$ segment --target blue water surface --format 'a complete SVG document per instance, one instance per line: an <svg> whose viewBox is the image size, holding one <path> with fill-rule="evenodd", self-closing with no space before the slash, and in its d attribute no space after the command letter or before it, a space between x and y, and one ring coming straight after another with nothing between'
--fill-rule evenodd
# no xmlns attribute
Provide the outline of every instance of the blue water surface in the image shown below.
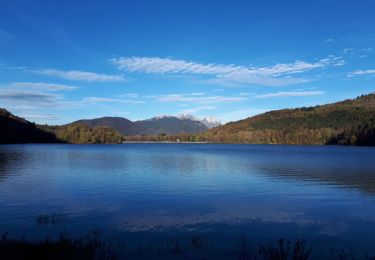
<svg viewBox="0 0 375 260"><path fill-rule="evenodd" d="M168 144L79 145L0 145L0 233L8 232L11 238L41 239L57 237L61 232L66 232L75 237L83 236L93 229L99 230L106 241L113 241L115 245L122 243L130 251L145 244L151 245L173 240L186 241L193 236L204 237L219 254L226 252L233 253L240 239L244 237L252 244L271 242L282 237L289 240L305 239L313 248L314 254L326 253L339 248L348 249L358 255L365 253L375 256L375 149L363 147L262 145Z"/></svg>

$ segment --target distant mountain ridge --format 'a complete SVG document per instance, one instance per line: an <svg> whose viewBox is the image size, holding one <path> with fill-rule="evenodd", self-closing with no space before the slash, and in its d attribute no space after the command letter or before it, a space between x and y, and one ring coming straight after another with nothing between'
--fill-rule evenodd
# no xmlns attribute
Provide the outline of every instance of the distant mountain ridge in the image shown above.
<svg viewBox="0 0 375 260"><path fill-rule="evenodd" d="M61 142L74 143L121 143L125 141L170 141L174 142L178 141L220 143L294 144L319 145L328 144L351 145L362 145L375 146L375 94L374 93L331 104L291 109L284 109L272 111L238 121L229 123L209 129L203 122L189 115L171 116L160 116L145 120L132 121L119 117L106 117L88 120L80 120L66 125L58 126L38 125L16 116L4 109L0 109L0 143L57 143ZM208 123L215 123L216 119L206 119Z"/></svg>
<svg viewBox="0 0 375 260"><path fill-rule="evenodd" d="M143 120L131 121L125 118L119 117L104 117L100 118L79 120L71 123L70 125L79 124L84 124L90 127L105 126L110 127L124 135L128 136L137 135L154 135L165 134L169 135L184 134L194 134L205 131L213 127L219 126L221 123L213 118L205 118L200 120L193 116L188 114L185 114L176 116L167 115L157 116L149 119Z"/></svg>
<svg viewBox="0 0 375 260"><path fill-rule="evenodd" d="M197 118L192 115L188 114L180 114L182 115L178 115L177 118L182 119L189 119L194 121L198 121L204 124L208 129L222 125L222 122L213 117L208 117L201 119Z"/></svg>

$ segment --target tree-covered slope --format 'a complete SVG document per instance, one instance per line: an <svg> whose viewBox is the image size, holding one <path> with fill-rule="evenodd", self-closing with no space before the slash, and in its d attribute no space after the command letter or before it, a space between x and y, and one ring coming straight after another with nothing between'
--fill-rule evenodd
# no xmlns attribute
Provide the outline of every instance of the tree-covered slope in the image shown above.
<svg viewBox="0 0 375 260"><path fill-rule="evenodd" d="M109 127L103 126L99 126L91 128L85 124L81 123L82 124L72 124L60 126L40 126L42 128L55 134L58 139L68 143L79 144L116 144L122 142L122 135L116 131Z"/></svg>
<svg viewBox="0 0 375 260"><path fill-rule="evenodd" d="M335 144L368 145L375 145L375 94L370 94L351 100L347 100L337 103L320 106L278 110L269 112L242 120L211 129L199 136L200 139L205 139L211 142L228 143L262 143L285 144Z"/></svg>
<svg viewBox="0 0 375 260"><path fill-rule="evenodd" d="M15 116L6 110L4 109L0 109L0 144L25 143L51 143L62 142L58 140L54 134L47 131L44 131L34 124L22 118Z"/></svg>
<svg viewBox="0 0 375 260"><path fill-rule="evenodd" d="M94 128L100 126L106 126L111 128L125 135L131 131L134 127L134 123L131 121L125 118L119 117L102 117L100 118L79 120L72 123L71 124L75 125L80 124L84 124L91 128Z"/></svg>

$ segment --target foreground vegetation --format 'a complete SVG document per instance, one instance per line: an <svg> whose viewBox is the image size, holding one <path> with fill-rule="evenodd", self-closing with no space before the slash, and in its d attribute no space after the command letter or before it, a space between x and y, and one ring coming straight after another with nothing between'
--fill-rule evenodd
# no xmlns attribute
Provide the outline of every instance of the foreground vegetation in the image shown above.
<svg viewBox="0 0 375 260"><path fill-rule="evenodd" d="M115 259L116 257L113 252L108 248L104 242L99 239L99 233L95 230L91 232L84 238L73 240L66 234L62 233L58 240L53 240L47 239L43 241L38 241L36 242L24 240L12 240L8 239L7 234L3 235L0 241L0 259L29 259L48 260L53 259L57 260L74 259Z"/></svg>
<svg viewBox="0 0 375 260"><path fill-rule="evenodd" d="M245 235L241 235L234 245L233 249L224 249L215 247L215 245L200 235L194 236L186 242L176 240L162 241L156 244L143 244L141 241L137 248L132 249L122 246L120 251L114 249L113 245L109 245L100 238L100 234L97 230L93 230L84 237L79 239L73 239L63 232L57 240L46 239L41 241L35 241L8 239L7 234L3 235L0 240L0 259L8 260L9 259L62 259L130 259L222 259L285 260L306 260L314 258L337 259L362 259L375 260L375 257L364 253L357 254L350 250L338 249L340 250L330 250L321 255L313 255L313 248L306 243L305 240L296 240L294 243L284 239L280 239L273 243L265 244L251 244Z"/></svg>

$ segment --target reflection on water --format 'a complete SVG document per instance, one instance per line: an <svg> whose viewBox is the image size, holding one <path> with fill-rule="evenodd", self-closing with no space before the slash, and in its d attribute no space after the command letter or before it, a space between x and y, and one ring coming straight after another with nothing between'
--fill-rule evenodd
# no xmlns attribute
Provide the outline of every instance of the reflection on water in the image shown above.
<svg viewBox="0 0 375 260"><path fill-rule="evenodd" d="M12 164L13 161L15 161L16 165L21 165L23 160L25 159L24 155L21 150L21 152L13 151L6 149L1 149L1 145L0 148L0 180L8 177L9 174L19 174L19 172L14 170L10 171L8 169L8 164Z"/></svg>
<svg viewBox="0 0 375 260"><path fill-rule="evenodd" d="M371 251L375 229L375 149L352 147L319 147L256 145L131 144L121 145L21 145L0 146L0 232L8 231L16 236L52 236L64 229L80 236L93 228L99 228L108 237L125 236L133 241L148 239L159 239L170 235L203 233L215 240L224 240L245 233L258 240L276 239L280 237L309 239L319 244L326 240L326 245L343 247L348 244L362 250ZM53 225L37 225L41 221L50 223L50 216L64 216L64 221L55 221Z"/></svg>

